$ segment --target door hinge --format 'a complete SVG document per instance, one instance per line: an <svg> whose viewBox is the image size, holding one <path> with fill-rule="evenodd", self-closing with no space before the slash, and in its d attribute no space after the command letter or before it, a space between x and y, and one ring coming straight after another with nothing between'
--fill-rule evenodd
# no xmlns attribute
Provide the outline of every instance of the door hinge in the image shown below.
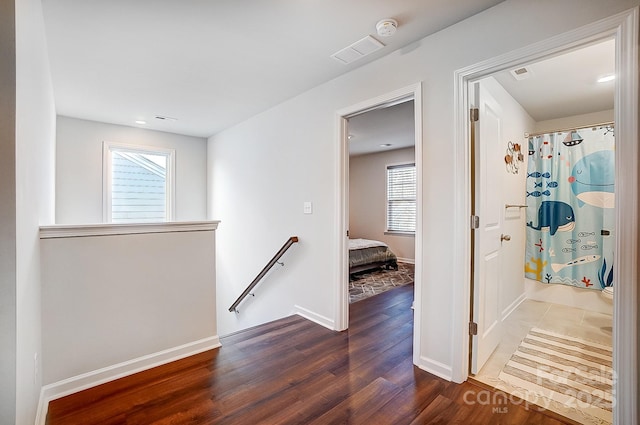
<svg viewBox="0 0 640 425"><path fill-rule="evenodd" d="M349 237L349 230L346 230L346 236Z"/></svg>
<svg viewBox="0 0 640 425"><path fill-rule="evenodd" d="M469 335L477 335L478 329L477 323L473 322L470 322L469 325Z"/></svg>
<svg viewBox="0 0 640 425"><path fill-rule="evenodd" d="M471 108L470 111L470 120L473 122L479 121L479 109L477 108Z"/></svg>
<svg viewBox="0 0 640 425"><path fill-rule="evenodd" d="M477 216L473 215L472 217L471 215L470 226L472 230L480 228L479 227L479 216Z"/></svg>

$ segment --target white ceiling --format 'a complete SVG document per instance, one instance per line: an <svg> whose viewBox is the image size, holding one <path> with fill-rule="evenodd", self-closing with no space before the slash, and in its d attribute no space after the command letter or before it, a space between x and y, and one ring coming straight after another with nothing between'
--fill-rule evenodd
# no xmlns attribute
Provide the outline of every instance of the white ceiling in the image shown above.
<svg viewBox="0 0 640 425"><path fill-rule="evenodd" d="M146 128L204 137L214 134L298 94L475 14L503 0L221 0L82 0L42 0L57 112L62 115L111 123L135 126L134 120L147 120ZM387 47L349 65L344 65L329 56L368 35L373 35ZM389 38L377 37L375 24L382 18L395 18L399 24L397 34ZM156 121L155 115L174 117L177 121Z"/></svg>
<svg viewBox="0 0 640 425"><path fill-rule="evenodd" d="M597 79L615 72L615 41L611 39L534 63L525 66L530 73L529 79L516 80L508 70L494 75L495 79L517 100L536 122L613 109L615 82L597 83ZM349 133L353 136L349 143L351 156L403 148L414 144L413 101L388 108L375 110L354 117L349 120ZM391 143L392 147L380 147L385 143Z"/></svg>
<svg viewBox="0 0 640 425"><path fill-rule="evenodd" d="M412 100L388 107L377 109L353 117L348 120L349 150L350 156L356 156L376 152L405 148L415 145L415 133L414 102ZM380 146L383 144L391 144L391 146Z"/></svg>
<svg viewBox="0 0 640 425"><path fill-rule="evenodd" d="M615 40L611 39L525 66L532 73L529 78L518 81L507 71L495 75L496 80L520 103L535 121L541 121L613 109L615 82L597 83L598 78L615 73Z"/></svg>

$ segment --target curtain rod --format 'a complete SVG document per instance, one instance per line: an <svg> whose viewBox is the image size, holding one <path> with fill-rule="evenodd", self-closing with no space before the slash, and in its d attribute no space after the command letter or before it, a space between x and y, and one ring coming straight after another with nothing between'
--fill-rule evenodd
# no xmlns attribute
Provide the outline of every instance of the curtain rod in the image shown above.
<svg viewBox="0 0 640 425"><path fill-rule="evenodd" d="M529 133L525 132L523 137L527 138L549 134L581 130L597 127L605 126L609 126L613 127L615 122L611 121L609 122L605 122L591 125L587 125L579 127L568 128L550 131L547 131L535 133Z"/></svg>

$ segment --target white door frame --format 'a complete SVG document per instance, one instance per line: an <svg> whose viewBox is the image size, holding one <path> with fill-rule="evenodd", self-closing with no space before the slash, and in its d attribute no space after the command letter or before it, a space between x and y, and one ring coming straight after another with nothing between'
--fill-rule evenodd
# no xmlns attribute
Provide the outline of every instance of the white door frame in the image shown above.
<svg viewBox="0 0 640 425"><path fill-rule="evenodd" d="M454 259L454 308L459 314L455 315L453 327L456 333L453 343L453 377L456 382L467 380L469 367L469 345L468 324L470 312L470 233L469 228L470 206L470 189L469 114L468 83L491 74L537 60L606 38L616 38L616 82L615 105L616 147L616 262L615 267L616 284L613 321L614 371L618 372L614 388L615 402L613 412L615 425L637 423L638 383L638 335L637 330L638 306L639 248L640 230L638 224L640 219L638 194L640 150L638 143L638 7L549 39L456 71L455 76L455 161L462 166L456 169L455 192L455 251L459 254Z"/></svg>
<svg viewBox="0 0 640 425"><path fill-rule="evenodd" d="M336 171L337 191L337 229L335 242L337 259L336 279L336 308L334 320L336 330L344 330L348 328L349 299L348 294L348 242L347 233L349 221L349 153L347 129L347 118L356 114L375 109L379 106L405 98L414 100L416 182L417 188L416 202L415 263L414 296L414 364L419 355L420 315L422 256L422 118L422 83L417 83L336 111L336 163L339 167Z"/></svg>

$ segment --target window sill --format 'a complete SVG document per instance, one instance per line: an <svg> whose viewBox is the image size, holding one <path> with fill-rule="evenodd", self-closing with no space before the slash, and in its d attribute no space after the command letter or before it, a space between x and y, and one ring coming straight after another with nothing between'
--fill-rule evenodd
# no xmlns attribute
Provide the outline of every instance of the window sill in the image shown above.
<svg viewBox="0 0 640 425"><path fill-rule="evenodd" d="M409 232L391 231L385 231L384 233L385 235L402 236L415 237L415 232Z"/></svg>
<svg viewBox="0 0 640 425"><path fill-rule="evenodd" d="M205 231L215 231L220 221L187 221L183 222L145 223L109 224L64 225L40 226L40 239L63 238L97 236L161 233Z"/></svg>

